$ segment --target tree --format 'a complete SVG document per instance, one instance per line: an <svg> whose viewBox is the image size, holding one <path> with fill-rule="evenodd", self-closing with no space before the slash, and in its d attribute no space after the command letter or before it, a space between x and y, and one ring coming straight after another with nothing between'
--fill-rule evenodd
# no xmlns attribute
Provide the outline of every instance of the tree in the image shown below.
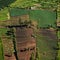
<svg viewBox="0 0 60 60"><path fill-rule="evenodd" d="M33 5L38 3L42 6L41 7L45 8L43 7L48 8L50 8L48 7L52 8L50 7L55 8L58 6L56 5L60 3L60 0L8 0L10 1L6 0L0 0L0 9L6 7L6 6L15 7L25 8L33 6L35 6Z"/></svg>
<svg viewBox="0 0 60 60"><path fill-rule="evenodd" d="M37 52L36 50L36 60L40 60L40 55L39 50L40 49L36 48Z"/></svg>
<svg viewBox="0 0 60 60"><path fill-rule="evenodd" d="M32 53L30 59L30 60L34 60L35 58L34 57L34 53Z"/></svg>
<svg viewBox="0 0 60 60"><path fill-rule="evenodd" d="M17 0L9 6L14 7L26 8L34 5L34 3L38 0Z"/></svg>
<svg viewBox="0 0 60 60"><path fill-rule="evenodd" d="M12 3L16 0L0 0L0 9L5 8L3 7L7 7Z"/></svg>
<svg viewBox="0 0 60 60"><path fill-rule="evenodd" d="M52 9L56 9L59 1L55 0L38 0L38 2L41 6L42 8L49 9L49 8Z"/></svg>
<svg viewBox="0 0 60 60"><path fill-rule="evenodd" d="M4 60L4 55L3 46L1 36L0 39L0 59L3 60Z"/></svg>

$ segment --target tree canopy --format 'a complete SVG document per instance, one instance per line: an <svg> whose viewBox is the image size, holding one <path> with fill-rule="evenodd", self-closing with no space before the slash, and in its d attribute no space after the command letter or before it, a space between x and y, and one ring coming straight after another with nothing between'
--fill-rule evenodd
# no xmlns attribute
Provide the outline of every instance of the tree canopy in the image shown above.
<svg viewBox="0 0 60 60"><path fill-rule="evenodd" d="M48 7L52 8L50 7L55 8L58 6L56 5L60 3L60 0L8 0L10 1L6 0L0 0L0 9L6 7L6 6L15 7L24 8L34 6L34 4L40 3L39 4L44 8L45 7L46 8L50 8Z"/></svg>
<svg viewBox="0 0 60 60"><path fill-rule="evenodd" d="M17 0L0 0L0 9L1 9L8 6L12 3L16 1Z"/></svg>

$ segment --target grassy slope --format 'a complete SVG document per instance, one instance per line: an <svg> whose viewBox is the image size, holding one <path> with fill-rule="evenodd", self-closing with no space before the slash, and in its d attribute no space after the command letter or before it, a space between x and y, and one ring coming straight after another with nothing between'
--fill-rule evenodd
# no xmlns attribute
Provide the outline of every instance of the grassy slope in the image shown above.
<svg viewBox="0 0 60 60"><path fill-rule="evenodd" d="M5 8L1 10L0 13L0 20L7 20L8 19L7 14L8 14L8 10L9 9Z"/></svg>

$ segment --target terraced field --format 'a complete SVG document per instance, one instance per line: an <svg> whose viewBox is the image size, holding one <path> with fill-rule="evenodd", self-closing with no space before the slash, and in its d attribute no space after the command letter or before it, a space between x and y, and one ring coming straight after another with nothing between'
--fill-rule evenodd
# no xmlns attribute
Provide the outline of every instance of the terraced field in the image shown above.
<svg viewBox="0 0 60 60"><path fill-rule="evenodd" d="M11 59L14 59L14 54L13 57L8 57L7 56L5 57L6 54L10 55L13 51L12 49L14 48L12 47L12 41L7 38L6 38L6 36L4 37L5 33L6 33L7 29L4 28L0 28L0 58L1 60L7 59L8 60L7 58L9 58L11 60ZM2 36L3 36L3 39ZM6 58L7 57L7 58Z"/></svg>

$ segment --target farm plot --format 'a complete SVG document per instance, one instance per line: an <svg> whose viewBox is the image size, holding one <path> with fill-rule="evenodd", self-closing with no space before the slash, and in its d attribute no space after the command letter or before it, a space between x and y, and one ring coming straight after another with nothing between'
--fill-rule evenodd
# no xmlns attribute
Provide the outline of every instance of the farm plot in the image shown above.
<svg viewBox="0 0 60 60"><path fill-rule="evenodd" d="M39 48L41 60L53 60L51 59L55 60L56 58L56 54L57 52L55 48L57 47L57 42L56 31L52 31L48 29L40 29L40 31L37 36L37 47Z"/></svg>

